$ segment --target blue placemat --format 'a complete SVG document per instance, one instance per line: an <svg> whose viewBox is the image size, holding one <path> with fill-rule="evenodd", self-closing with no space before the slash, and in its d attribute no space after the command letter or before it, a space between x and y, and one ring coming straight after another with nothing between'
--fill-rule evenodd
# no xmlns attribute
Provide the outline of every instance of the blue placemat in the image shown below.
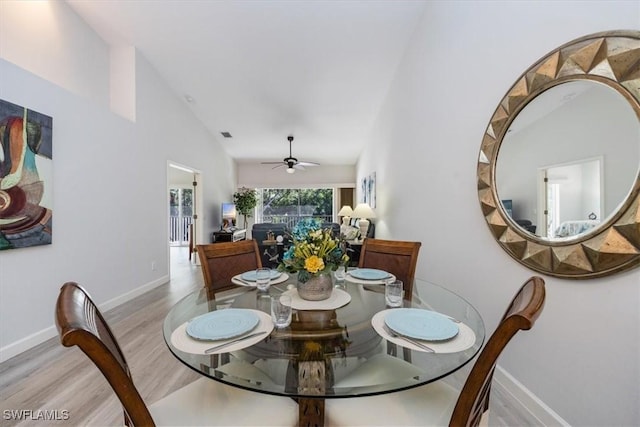
<svg viewBox="0 0 640 427"><path fill-rule="evenodd" d="M245 334L257 326L259 322L259 317L251 311L240 309L227 309L210 312L192 319L187 326L186 330L187 334L193 338L201 340L219 340L231 338Z"/></svg>
<svg viewBox="0 0 640 427"><path fill-rule="evenodd" d="M426 310L411 308L392 309L386 316L384 320L386 325L398 334L417 339L431 341L441 341L450 339L454 337L458 334L459 329L457 324L447 317L439 313Z"/></svg>

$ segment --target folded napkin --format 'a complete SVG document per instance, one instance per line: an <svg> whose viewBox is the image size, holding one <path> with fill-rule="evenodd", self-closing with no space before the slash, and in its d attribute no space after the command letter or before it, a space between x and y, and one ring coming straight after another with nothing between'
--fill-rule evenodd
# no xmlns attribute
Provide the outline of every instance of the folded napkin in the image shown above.
<svg viewBox="0 0 640 427"><path fill-rule="evenodd" d="M236 337L228 339L211 341L196 340L188 335L186 331L188 323L187 321L173 331L171 338L172 345L178 350L188 353L204 355L206 350L217 345L220 345L241 337ZM273 323L269 314L258 310L250 310L260 317L259 323L255 328L247 332L246 335L258 332L265 331L265 334L238 342L224 348L218 352L210 353L211 354L231 352L254 345L268 337L274 327Z"/></svg>
<svg viewBox="0 0 640 427"><path fill-rule="evenodd" d="M445 341L429 341L415 340L425 344L436 352L434 353L452 353L462 351L472 347L475 342L476 336L472 329L463 322L457 323L459 330L458 334L452 339ZM393 337L384 330L385 320L386 314L396 309L389 309L378 312L374 315L371 321L372 325L378 334L387 340L403 347L413 350L426 352L427 351L407 341L400 337Z"/></svg>
<svg viewBox="0 0 640 427"><path fill-rule="evenodd" d="M302 299L298 294L298 290L294 288L286 291L282 294L291 296L291 307L297 310L333 310L348 304L351 300L351 295L345 291L340 289L334 288L329 298L324 300L317 301L313 301Z"/></svg>
<svg viewBox="0 0 640 427"><path fill-rule="evenodd" d="M241 274L232 277L231 282L237 285L244 286L252 287L256 287L256 281L247 281L243 279ZM286 273L282 273L276 278L271 280L270 283L272 285L284 282L289 279L289 275Z"/></svg>

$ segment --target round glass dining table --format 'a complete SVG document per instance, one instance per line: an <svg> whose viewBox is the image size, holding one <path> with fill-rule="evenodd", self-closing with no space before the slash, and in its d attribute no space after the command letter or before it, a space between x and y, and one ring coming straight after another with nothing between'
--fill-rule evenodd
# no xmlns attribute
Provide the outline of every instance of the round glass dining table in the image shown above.
<svg viewBox="0 0 640 427"><path fill-rule="evenodd" d="M427 349L417 347L403 337L387 335L381 315L398 309L386 306L383 284L365 283L346 280L339 291L348 294L348 302L340 307L328 309L293 309L291 326L271 330L262 337L245 341L252 344L240 348L236 345L212 354L191 350L179 344L176 335L192 319L208 312L233 308L252 309L270 315L270 300L295 286L295 277L271 286L267 292L257 291L255 287L241 287L216 294L204 288L189 294L174 305L166 316L163 326L165 342L174 356L190 368L217 381L256 392L290 397L298 401L300 408L300 424L324 425L324 399L357 397L395 392L423 385L450 375L472 360L482 346L485 336L484 324L477 310L462 297L440 286L416 279L413 298L403 300L403 307L433 311L449 317L459 328L459 335L448 342L425 342ZM307 308L314 308L311 302Z"/></svg>

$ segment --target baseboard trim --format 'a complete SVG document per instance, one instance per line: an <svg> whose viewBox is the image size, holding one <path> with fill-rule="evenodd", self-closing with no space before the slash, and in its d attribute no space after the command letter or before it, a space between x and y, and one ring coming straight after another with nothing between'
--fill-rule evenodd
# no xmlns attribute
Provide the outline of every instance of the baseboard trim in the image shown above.
<svg viewBox="0 0 640 427"><path fill-rule="evenodd" d="M54 324L48 327L21 339L7 345L7 346L0 348L0 363L1 363L54 337L57 336L57 330ZM99 308L103 313L133 299L138 296L143 294L165 283L169 282L169 276L165 275L157 279L99 305Z"/></svg>
<svg viewBox="0 0 640 427"><path fill-rule="evenodd" d="M120 305L133 299L159 286L169 282L170 278L167 274L155 280L128 292L103 303L99 305L99 309L103 312L105 312Z"/></svg>
<svg viewBox="0 0 640 427"><path fill-rule="evenodd" d="M519 406L518 410L529 413L533 417L539 421L539 425L544 426L554 426L571 427L568 423L554 411L500 366L497 366L494 375L493 387L499 387L502 392L509 395L515 404Z"/></svg>

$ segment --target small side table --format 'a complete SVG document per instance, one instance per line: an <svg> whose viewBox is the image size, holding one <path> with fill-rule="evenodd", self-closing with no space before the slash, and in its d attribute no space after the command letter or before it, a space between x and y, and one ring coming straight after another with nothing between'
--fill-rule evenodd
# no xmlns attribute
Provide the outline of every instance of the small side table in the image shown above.
<svg viewBox="0 0 640 427"><path fill-rule="evenodd" d="M225 242L234 242L244 240L246 239L246 229L237 229L232 231L223 231L225 230L216 231L212 233L212 243Z"/></svg>

